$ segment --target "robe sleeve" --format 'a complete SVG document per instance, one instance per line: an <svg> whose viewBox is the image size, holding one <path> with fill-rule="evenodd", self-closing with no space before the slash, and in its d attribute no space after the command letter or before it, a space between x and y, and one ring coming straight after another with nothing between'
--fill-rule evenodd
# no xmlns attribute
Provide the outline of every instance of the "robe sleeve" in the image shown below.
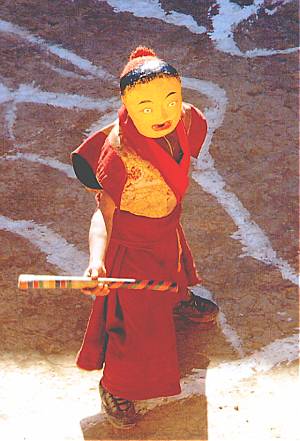
<svg viewBox="0 0 300 441"><path fill-rule="evenodd" d="M72 162L75 174L81 183L88 189L101 193L102 190L106 191L113 200L116 206L119 207L123 190L127 179L127 173L124 165L116 149L113 148L107 136L112 126L108 126L108 128L95 133L83 142L76 150L71 153ZM95 200L98 201L98 196Z"/></svg>
<svg viewBox="0 0 300 441"><path fill-rule="evenodd" d="M184 121L187 133L190 148L191 156L197 158L205 140L207 133L207 122L205 117L201 111L192 105L190 103L186 108Z"/></svg>

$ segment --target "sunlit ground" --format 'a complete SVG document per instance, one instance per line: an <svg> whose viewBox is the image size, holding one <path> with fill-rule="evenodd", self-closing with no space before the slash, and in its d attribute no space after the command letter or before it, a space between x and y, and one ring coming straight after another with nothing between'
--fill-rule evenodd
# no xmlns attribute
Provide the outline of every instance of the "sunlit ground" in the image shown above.
<svg viewBox="0 0 300 441"><path fill-rule="evenodd" d="M81 418L99 413L101 408L97 390L99 378L99 372L87 372L77 369L74 365L74 357L48 356L48 361L43 360L36 355L26 362L26 366L22 367L9 358L0 364L2 381L1 390L1 437L3 441L35 440L39 441L44 440L54 441L65 440L78 440L83 439L80 423Z"/></svg>
<svg viewBox="0 0 300 441"><path fill-rule="evenodd" d="M1 440L6 441L37 441L46 440L53 441L90 439L85 436L85 432L98 433L99 439L104 439L99 428L104 420L98 395L99 372L85 372L74 367L74 356L61 356L51 355L43 358L38 354L17 354L3 358L0 364L2 381L0 402L1 410ZM218 378L214 375L214 384L206 384L208 392L207 425L209 429L208 440L213 441L246 441L252 439L265 441L279 439L283 441L296 441L297 402L299 394L298 363L294 363L276 368L266 373L255 374L246 380L239 381L228 388L221 370ZM231 428L230 434L225 432L229 419ZM208 375L206 383L210 381Z"/></svg>

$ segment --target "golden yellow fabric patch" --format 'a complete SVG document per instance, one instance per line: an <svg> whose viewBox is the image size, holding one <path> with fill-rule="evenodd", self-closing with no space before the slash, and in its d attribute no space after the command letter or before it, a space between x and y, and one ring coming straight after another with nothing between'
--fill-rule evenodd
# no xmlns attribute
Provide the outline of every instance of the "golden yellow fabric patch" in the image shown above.
<svg viewBox="0 0 300 441"><path fill-rule="evenodd" d="M132 152L127 151L123 151L121 157L127 170L128 176L122 196L120 208L123 210L128 211L134 214L148 217L157 218L163 217L169 215L174 209L177 203L176 196L170 188L165 182L159 171L155 168L147 161L142 159Z"/></svg>
<svg viewBox="0 0 300 441"><path fill-rule="evenodd" d="M111 132L109 136L111 144L117 151L125 166L127 173L127 180L121 198L120 209L136 215L154 218L159 218L167 216L173 211L177 204L177 200L175 195L171 188L167 185L161 174L150 162L145 160L140 157L126 145L125 139L119 132L118 123Z"/></svg>

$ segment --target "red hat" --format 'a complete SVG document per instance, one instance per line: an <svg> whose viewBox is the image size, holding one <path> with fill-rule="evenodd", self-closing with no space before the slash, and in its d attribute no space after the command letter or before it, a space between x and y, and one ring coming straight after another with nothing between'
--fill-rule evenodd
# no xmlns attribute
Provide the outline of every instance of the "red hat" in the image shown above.
<svg viewBox="0 0 300 441"><path fill-rule="evenodd" d="M130 55L128 63L124 67L120 77L120 85L121 93L123 94L126 88L134 86L137 83L145 83L157 77L170 76L175 77L179 79L179 75L177 71L174 67L157 57L156 53L152 49L142 46L138 46Z"/></svg>
<svg viewBox="0 0 300 441"><path fill-rule="evenodd" d="M150 48L143 46L139 46L134 50L132 51L129 57L129 61L127 63L124 67L120 77L121 78L134 69L138 68L146 62L152 60L158 60L158 58L155 52Z"/></svg>

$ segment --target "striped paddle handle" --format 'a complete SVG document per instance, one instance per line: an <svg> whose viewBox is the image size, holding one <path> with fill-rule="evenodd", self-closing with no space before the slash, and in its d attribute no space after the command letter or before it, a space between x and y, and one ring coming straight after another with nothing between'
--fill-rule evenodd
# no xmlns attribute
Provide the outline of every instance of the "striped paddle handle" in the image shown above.
<svg viewBox="0 0 300 441"><path fill-rule="evenodd" d="M110 289L126 288L131 289L140 290L145 289L159 291L165 291L178 292L178 286L176 282L151 280L128 279L120 278L99 278L95 281L88 277L64 276L38 275L20 274L18 281L18 288L22 290L32 289L72 289L95 288L100 283L107 284Z"/></svg>

